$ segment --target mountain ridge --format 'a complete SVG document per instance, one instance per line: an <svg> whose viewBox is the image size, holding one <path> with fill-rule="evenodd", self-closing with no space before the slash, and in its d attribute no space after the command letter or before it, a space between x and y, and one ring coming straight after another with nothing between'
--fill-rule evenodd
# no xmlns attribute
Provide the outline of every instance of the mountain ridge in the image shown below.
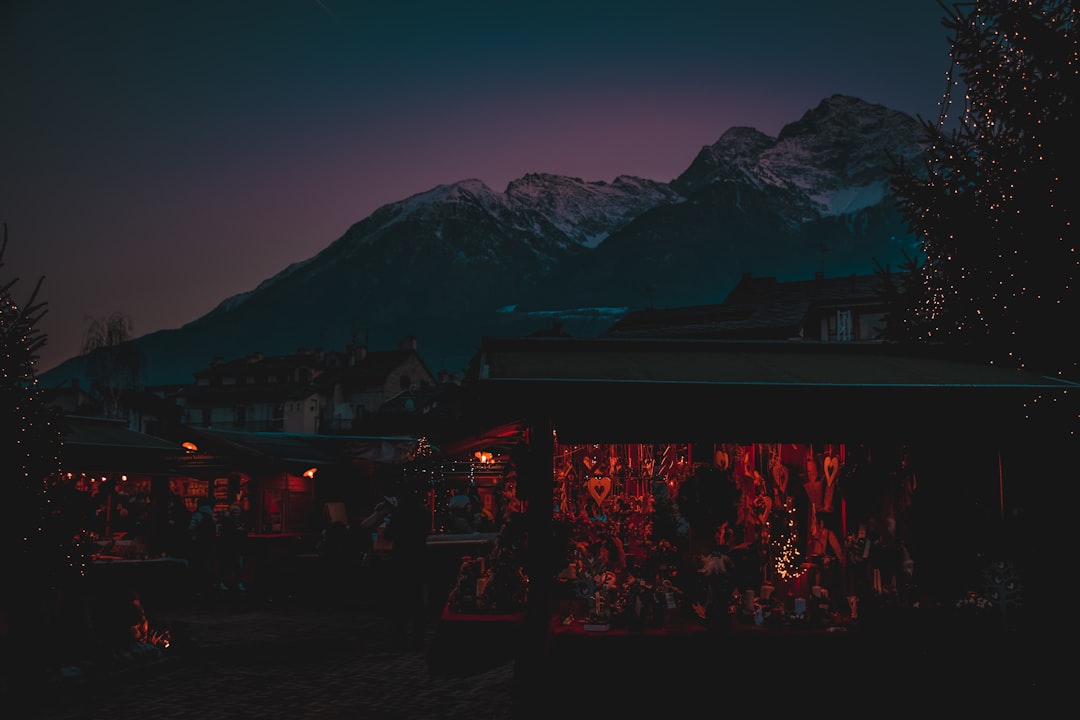
<svg viewBox="0 0 1080 720"><path fill-rule="evenodd" d="M921 127L914 117L851 97L834 94L782 129L776 139L744 125L727 129L714 144L703 146L684 171L669 183L621 174L608 183L545 173L527 173L497 192L475 177L441 185L376 209L311 258L291 264L248 291L224 299L208 313L176 329L153 332L134 341L146 357L147 385L186 383L215 357L242 357L256 352L287 353L300 347L395 346L402 336L416 336L421 356L436 370L463 370L484 335L519 335L538 331L561 319L572 334L601 334L622 311L659 302L661 306L719 303L744 273L790 278L810 276L826 263L832 275L872 271L874 262L895 263L915 245L889 194L890 156L910 160L921 152ZM41 383L54 386L81 374L77 357L39 376Z"/></svg>

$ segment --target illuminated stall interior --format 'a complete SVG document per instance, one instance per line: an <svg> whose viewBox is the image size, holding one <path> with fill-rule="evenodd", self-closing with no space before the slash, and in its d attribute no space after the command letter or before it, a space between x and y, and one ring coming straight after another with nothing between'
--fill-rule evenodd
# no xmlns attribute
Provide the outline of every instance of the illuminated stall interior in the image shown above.
<svg viewBox="0 0 1080 720"><path fill-rule="evenodd" d="M529 578L529 612L604 626L621 622L632 594L660 589L679 616L703 615L709 602L703 578L724 564L708 557L718 548L731 559L731 614L752 623L759 610L784 623L812 615L822 624L846 622L859 613L858 601L867 597L914 603L950 602L981 577L974 564L997 552L1002 529L1031 499L1027 476L1054 466L1054 452L1034 458L1023 450L1054 428L1032 419L1032 402L1065 402L1072 384L947 356L939 349L828 343L487 337L478 362L478 400L492 422L519 417L527 429L527 449L517 467L533 551L549 560L553 581ZM1013 592L1008 578L999 574L1000 588L977 587L979 592Z"/></svg>

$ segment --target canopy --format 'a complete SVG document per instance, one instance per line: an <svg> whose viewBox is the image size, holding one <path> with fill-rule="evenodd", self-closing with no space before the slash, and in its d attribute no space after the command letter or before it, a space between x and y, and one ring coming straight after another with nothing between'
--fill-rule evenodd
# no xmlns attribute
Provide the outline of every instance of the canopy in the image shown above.
<svg viewBox="0 0 1080 720"><path fill-rule="evenodd" d="M244 432L189 428L189 435L199 449L189 457L187 464L188 470L195 470L201 465L214 465L229 457L245 459L244 465L282 465L299 473L311 467L346 466L365 461L388 464L404 463L416 450L420 442L416 437L388 436L312 435L274 432Z"/></svg>
<svg viewBox="0 0 1080 720"><path fill-rule="evenodd" d="M1042 429L1031 418L1030 407L1041 400L1051 402L1078 396L1078 384L1019 371L963 360L938 347L900 348L890 345L795 341L655 340L600 338L529 337L508 339L486 338L481 349L478 389L480 406L494 417L525 417L550 420L562 441L579 442L671 441L704 438L731 441L779 441L811 439L939 436L944 432L998 437L1037 433Z"/></svg>
<svg viewBox="0 0 1080 720"><path fill-rule="evenodd" d="M178 443L129 429L124 420L76 416L66 416L60 424L62 442L61 461L64 471L92 473L167 473L184 454L184 450Z"/></svg>

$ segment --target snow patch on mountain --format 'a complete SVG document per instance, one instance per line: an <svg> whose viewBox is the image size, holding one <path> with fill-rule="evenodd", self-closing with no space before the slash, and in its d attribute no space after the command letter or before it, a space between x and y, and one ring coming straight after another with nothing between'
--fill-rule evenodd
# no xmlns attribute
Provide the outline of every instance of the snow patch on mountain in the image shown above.
<svg viewBox="0 0 1080 720"><path fill-rule="evenodd" d="M882 201L888 192L890 157L912 160L925 150L918 140L921 135L919 121L903 113L847 96L833 95L808 112L800 119L785 126L776 139L752 128L734 127L725 132L715 144L703 148L688 169L672 184L685 193L707 184L735 181L748 184L759 189L773 187L792 194L794 216L803 218L851 213Z"/></svg>

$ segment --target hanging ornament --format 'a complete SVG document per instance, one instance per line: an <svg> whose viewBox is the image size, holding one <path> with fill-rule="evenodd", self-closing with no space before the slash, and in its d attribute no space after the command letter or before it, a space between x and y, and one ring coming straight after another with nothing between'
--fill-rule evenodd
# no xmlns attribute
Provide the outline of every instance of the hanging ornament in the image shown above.
<svg viewBox="0 0 1080 720"><path fill-rule="evenodd" d="M752 476L754 471L754 463L752 446L748 446L745 450L742 457L743 465L743 475Z"/></svg>
<svg viewBox="0 0 1080 720"><path fill-rule="evenodd" d="M827 484L831 485L837 480L839 469L839 457L830 455L825 457L823 462L823 466L825 477Z"/></svg>
<svg viewBox="0 0 1080 720"><path fill-rule="evenodd" d="M670 445L665 445L663 450L660 454L660 475L666 477L670 475L675 468L675 448Z"/></svg>
<svg viewBox="0 0 1080 720"><path fill-rule="evenodd" d="M787 466L778 462L773 466L772 471L773 478L776 485L782 495L786 495L786 489L788 484L789 474Z"/></svg>
<svg viewBox="0 0 1080 720"><path fill-rule="evenodd" d="M611 479L608 477L593 476L587 482L587 489L590 495L598 505L602 505L611 490Z"/></svg>

